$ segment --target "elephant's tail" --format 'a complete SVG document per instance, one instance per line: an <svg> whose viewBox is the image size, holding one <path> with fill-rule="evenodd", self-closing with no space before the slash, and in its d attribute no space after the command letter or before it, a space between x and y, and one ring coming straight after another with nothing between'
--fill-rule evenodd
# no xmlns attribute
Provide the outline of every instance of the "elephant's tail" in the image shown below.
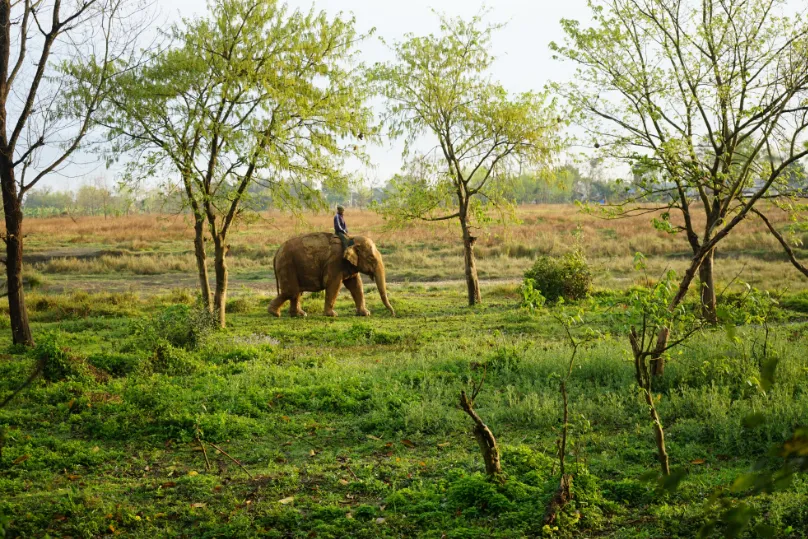
<svg viewBox="0 0 808 539"><path fill-rule="evenodd" d="M273 258L273 270L275 278L276 284L276 292L278 296L280 296L279 283L277 271L277 256L278 252L276 252L274 257Z"/></svg>

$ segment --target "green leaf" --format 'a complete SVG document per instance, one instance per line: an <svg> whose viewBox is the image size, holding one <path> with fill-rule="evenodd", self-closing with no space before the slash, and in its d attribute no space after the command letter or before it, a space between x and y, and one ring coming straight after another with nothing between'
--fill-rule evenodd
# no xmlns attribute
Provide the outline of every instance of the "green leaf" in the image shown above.
<svg viewBox="0 0 808 539"><path fill-rule="evenodd" d="M753 413L743 418L742 423L743 427L747 429L753 429L763 424L766 420L766 416L761 413Z"/></svg>
<svg viewBox="0 0 808 539"><path fill-rule="evenodd" d="M676 469L671 471L670 475L662 475L659 479L658 485L660 489L668 493L674 493L688 474L687 470L682 468L683 469Z"/></svg>

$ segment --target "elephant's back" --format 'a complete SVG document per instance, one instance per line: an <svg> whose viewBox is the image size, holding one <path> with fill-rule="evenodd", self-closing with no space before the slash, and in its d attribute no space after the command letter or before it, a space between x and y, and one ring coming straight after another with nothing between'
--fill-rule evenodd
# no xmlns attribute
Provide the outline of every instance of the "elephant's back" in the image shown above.
<svg viewBox="0 0 808 539"><path fill-rule="evenodd" d="M276 255L276 266L281 267L295 275L299 285L304 290L321 290L324 285L324 271L332 254L332 241L340 241L328 232L305 234L291 238L282 244Z"/></svg>
<svg viewBox="0 0 808 539"><path fill-rule="evenodd" d="M316 232L302 235L291 238L282 245L279 251L291 254L309 255L308 256L321 254L330 250L330 244L333 238L333 234L322 232Z"/></svg>

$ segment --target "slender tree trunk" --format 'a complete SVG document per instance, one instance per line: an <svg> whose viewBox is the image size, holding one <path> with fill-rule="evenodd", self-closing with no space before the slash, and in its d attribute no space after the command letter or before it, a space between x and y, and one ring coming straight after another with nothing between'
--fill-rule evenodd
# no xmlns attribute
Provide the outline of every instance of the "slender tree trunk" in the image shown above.
<svg viewBox="0 0 808 539"><path fill-rule="evenodd" d="M662 472L666 476L670 475L670 471L669 458L666 447L664 431L661 421L654 404L653 395L648 389L644 391L646 402L649 407L650 414L654 428L655 440L657 446L658 458Z"/></svg>
<svg viewBox="0 0 808 539"><path fill-rule="evenodd" d="M664 475L670 475L669 459L666 447L663 425L656 409L652 389L652 375L646 362L647 354L642 348L636 329L632 326L629 337L634 357L636 380L644 395L653 424L659 462ZM660 357L656 359L657 364L661 364L662 358ZM667 335L667 329L663 330Z"/></svg>
<svg viewBox="0 0 808 539"><path fill-rule="evenodd" d="M474 245L477 239L472 236L467 221L467 217L464 211L461 212L460 221L463 235L464 251L465 273L468 295L469 306L473 306L481 302L481 297L474 253Z"/></svg>
<svg viewBox="0 0 808 539"><path fill-rule="evenodd" d="M9 309L13 343L31 346L33 342L25 301L23 285L23 236L22 232L23 214L12 163L9 156L4 155L0 157L0 186L2 193L6 230L6 271Z"/></svg>
<svg viewBox="0 0 808 539"><path fill-rule="evenodd" d="M704 258L699 268L701 307L703 317L711 324L717 324L717 298L715 289L713 268L714 270L714 259L715 249L712 249Z"/></svg>
<svg viewBox="0 0 808 539"><path fill-rule="evenodd" d="M204 241L204 217L200 215L195 215L195 222L194 227L195 235L194 240L195 254L200 284L200 289L204 307L209 313L213 313L213 306L211 302L211 292L207 264L207 256Z"/></svg>
<svg viewBox="0 0 808 539"><path fill-rule="evenodd" d="M683 301L691 284L699 270L704 255L700 252L694 256L679 285L676 295L667 308L672 311ZM664 327L659 330L657 338L657 342L651 364L652 364L651 373L655 376L662 376L664 372L665 363L663 355L668 345L670 331L668 327Z"/></svg>
<svg viewBox="0 0 808 539"><path fill-rule="evenodd" d="M562 380L560 387L562 396L563 410L563 416L562 435L559 450L559 456L560 472L563 478L566 474L565 461L569 422L568 413L568 397L566 385L566 380Z"/></svg>
<svg viewBox="0 0 808 539"><path fill-rule="evenodd" d="M500 452L495 438L492 432L475 411L473 407L473 402L469 399L464 391L461 391L460 400L461 407L471 418L475 424L473 432L474 436L478 443L483 457L487 475L491 478L499 478L502 472L501 465Z"/></svg>
<svg viewBox="0 0 808 539"><path fill-rule="evenodd" d="M230 246L224 245L224 238L218 236L214 238L215 248L215 267L216 285L214 299L214 310L221 328L226 327L226 305L228 281L228 271L226 261L226 256Z"/></svg>

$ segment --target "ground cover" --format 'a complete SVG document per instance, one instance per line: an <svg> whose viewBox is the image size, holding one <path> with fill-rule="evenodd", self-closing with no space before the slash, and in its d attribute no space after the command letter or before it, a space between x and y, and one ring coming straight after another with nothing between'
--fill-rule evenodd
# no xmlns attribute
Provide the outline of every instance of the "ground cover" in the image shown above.
<svg viewBox="0 0 808 539"><path fill-rule="evenodd" d="M473 310L463 306L463 284L434 286L414 283L393 285L391 293L398 317L386 317L379 301L369 292L370 319L355 318L348 297L339 298L337 320L320 316L322 297L306 297L307 319L269 318L265 307L271 295L244 294L231 300L228 330L210 333L195 315L193 292L169 289L152 296L133 293L34 293L29 297L38 346L33 352L11 348L7 335L0 336L0 396L6 396L24 380L41 354L56 359L54 368L0 412L0 423L6 427L0 464L0 512L7 535L90 537L117 534L136 537L173 536L366 537L519 537L523 536L692 537L714 512L704 502L714 490L728 487L808 416L807 296L793 292L782 299L768 344L779 357L774 386L765 392L760 388L763 327L739 327L734 340L724 328L700 335L672 359L658 388L658 408L666 426L673 469L689 472L676 492L661 495L642 476L657 469L651 427L634 382L621 311L623 293L602 290L581 304L530 312L519 308L519 287L505 283L483 287L485 304ZM568 463L575 475L574 502L553 526L544 527L544 511L558 483L556 447L561 421L558 375L564 370L570 352L554 313L584 307L586 323L612 336L584 348L569 385L572 441ZM487 482L469 420L458 407L458 394L487 372L476 407L503 446L504 485ZM780 537L800 537L808 527L808 482L801 478L785 491L752 499ZM756 412L766 420L746 429L743 420ZM243 464L243 470L212 443Z"/></svg>

